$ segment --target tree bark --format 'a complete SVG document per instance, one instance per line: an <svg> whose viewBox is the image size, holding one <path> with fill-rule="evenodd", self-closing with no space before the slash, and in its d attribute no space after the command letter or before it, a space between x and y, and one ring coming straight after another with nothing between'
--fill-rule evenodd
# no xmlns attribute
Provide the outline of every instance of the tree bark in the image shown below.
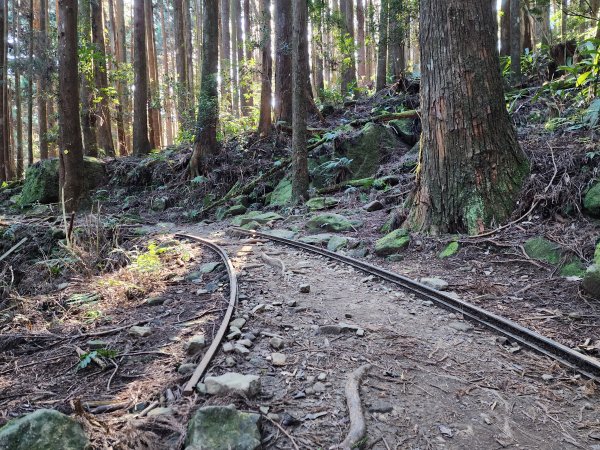
<svg viewBox="0 0 600 450"><path fill-rule="evenodd" d="M219 7L218 0L203 0L203 39L202 80L200 91L197 124L197 132L192 157L190 163L190 175L195 177L208 171L207 160L210 156L216 154L218 150L218 145L216 133L219 116L218 81L218 21L214 19L218 17Z"/></svg>
<svg viewBox="0 0 600 450"><path fill-rule="evenodd" d="M93 65L90 60L88 66L92 69L87 72L82 71L80 75L81 83L80 95L81 109L80 113L83 138L84 152L87 156L98 157L98 151L96 133L96 116L92 108L93 98L92 88L93 70L91 67ZM79 24L81 32L80 38L82 47L88 49L92 48L91 2L92 0L79 0Z"/></svg>
<svg viewBox="0 0 600 450"><path fill-rule="evenodd" d="M292 185L292 201L300 203L308 199L309 180L307 158L307 131L306 127L307 115L306 76L309 72L308 57L307 29L307 5L306 0L295 0L293 4L293 34L292 57L293 114L292 123L292 170L293 174Z"/></svg>
<svg viewBox="0 0 600 450"><path fill-rule="evenodd" d="M389 68L388 72L392 75L392 79L397 80L401 78L406 68L406 63L404 51L405 43L405 21L402 0L387 0L390 2L389 11L389 21L388 56L389 60L388 62Z"/></svg>
<svg viewBox="0 0 600 450"><path fill-rule="evenodd" d="M230 21L230 4L229 0L221 0L221 8L220 12L221 22L221 50L222 50L220 58L221 66L221 101L226 111L233 111L231 84L231 44Z"/></svg>
<svg viewBox="0 0 600 450"><path fill-rule="evenodd" d="M30 34L29 38L28 61L29 68L28 69L28 87L27 91L28 103L28 109L27 113L28 117L28 127L27 131L28 137L28 151L27 149L28 166L32 165L34 160L33 149L33 96L34 74L34 64L33 60L34 54L34 0L29 0L29 28Z"/></svg>
<svg viewBox="0 0 600 450"><path fill-rule="evenodd" d="M387 63L388 41L388 24L389 0L381 0L379 31L379 42L377 56L377 69L376 90L379 91L385 87L387 82Z"/></svg>
<svg viewBox="0 0 600 450"><path fill-rule="evenodd" d="M272 90L271 80L272 76L271 38L271 25L270 0L260 0L261 10L260 9L261 35L260 45L261 49L261 94L260 111L258 131L261 136L268 136L271 132L272 119L271 112ZM303 75L308 76L308 71Z"/></svg>
<svg viewBox="0 0 600 450"><path fill-rule="evenodd" d="M149 86L148 104L149 116L149 137L151 148L161 148L162 144L161 139L161 134L160 95L158 69L156 48L155 41L153 7L152 0L146 0L145 7L146 37L148 64Z"/></svg>
<svg viewBox="0 0 600 450"><path fill-rule="evenodd" d="M193 102L194 82L193 69L193 56L192 33L192 25L190 7L190 0L180 0L183 4L184 24L185 53L186 58L187 80L187 85L192 98L189 102L190 106ZM189 114L193 114L191 110Z"/></svg>
<svg viewBox="0 0 600 450"><path fill-rule="evenodd" d="M96 114L98 119L96 128L97 134L98 148L104 151L107 156L115 156L112 134L111 117L109 103L106 57L106 47L104 37L103 15L102 8L102 0L91 0L92 22L92 38L95 48L96 54L94 58L94 79L96 87L99 92L100 100L97 104Z"/></svg>
<svg viewBox="0 0 600 450"><path fill-rule="evenodd" d="M47 105L48 83L50 75L50 66L47 53L48 51L47 21L47 0L39 0L39 18L38 23L39 29L38 50L40 57L41 70L38 82L38 115L39 137L39 143L40 159L48 159L48 135L47 112Z"/></svg>
<svg viewBox="0 0 600 450"><path fill-rule="evenodd" d="M244 52L244 66L242 74L242 110L247 112L245 115L249 115L251 109L254 105L254 97L252 91L252 72L250 69L250 63L252 59L252 52L253 48L251 36L252 36L252 28L250 4L250 0L243 0L244 28L245 33Z"/></svg>
<svg viewBox="0 0 600 450"><path fill-rule="evenodd" d="M365 30L365 12L363 0L357 0L356 7L357 35L356 33L358 50L358 74L360 83L364 85L367 79L366 72L366 53Z"/></svg>
<svg viewBox="0 0 600 450"><path fill-rule="evenodd" d="M122 77L118 77L116 84L118 100L116 107L117 138L118 142L118 151L120 156L125 156L129 153L128 142L128 128L129 121L125 119L127 118L125 111L129 111L129 102L128 89L125 81ZM123 69L127 61L126 56L126 37L123 0L110 0L112 22L113 20L114 39L115 65L117 70Z"/></svg>
<svg viewBox="0 0 600 450"><path fill-rule="evenodd" d="M166 25L165 16L165 8L166 10L165 0L162 0L160 6L160 11L161 27L163 31L163 38L162 42L163 46L162 50L163 72L165 78L169 79L171 75L169 68L169 30ZM165 114L166 145L169 146L173 144L174 136L174 132L173 115L169 83L167 83L165 87L165 96L164 100ZM202 42L200 38L200 48Z"/></svg>
<svg viewBox="0 0 600 450"><path fill-rule="evenodd" d="M189 105L191 104L190 93L190 87L188 83L188 79L187 56L185 42L185 23L183 7L183 2L180 0L173 0L174 26L175 57L176 63L177 82L175 90L177 99L177 119L180 128L187 128L192 118L189 115Z"/></svg>
<svg viewBox="0 0 600 450"><path fill-rule="evenodd" d="M77 15L78 11L77 0L59 0L58 48L59 76L59 99L58 103L59 121L59 146L60 176L59 184L66 213L72 212L77 209L84 194L84 177L83 148L79 112L78 42L77 37Z"/></svg>
<svg viewBox="0 0 600 450"><path fill-rule="evenodd" d="M13 5L13 31L15 38L15 54L16 62L14 72L15 82L16 130L16 174L17 179L22 179L24 170L23 137L22 117L21 74L20 65L21 67L21 52L20 48L22 39L20 22L21 14L21 7L20 0L14 0Z"/></svg>
<svg viewBox="0 0 600 450"><path fill-rule="evenodd" d="M520 83L521 79L521 63L520 59L521 55L521 27L520 0L510 0L511 25L510 28L510 39L511 49L510 53L511 59L511 77L514 84Z"/></svg>
<svg viewBox="0 0 600 450"><path fill-rule="evenodd" d="M354 35L354 17L353 8L354 0L340 0L340 8L342 17L342 29L344 45L342 68L341 90L343 97L348 95L355 97L357 93L356 65Z"/></svg>
<svg viewBox="0 0 600 450"><path fill-rule="evenodd" d="M511 10L510 8L511 0L501 0L501 4L500 9L501 13L500 22L500 56L510 56L511 52Z"/></svg>
<svg viewBox="0 0 600 450"><path fill-rule="evenodd" d="M506 220L511 214L524 179L528 172L528 162L520 148L506 109L499 66L494 20L489 0L421 0L420 41L422 60L430 63L422 64L421 95L423 126L421 155L416 194L407 225L416 229L436 233L468 232L474 234L482 232L484 228Z"/></svg>
<svg viewBox="0 0 600 450"><path fill-rule="evenodd" d="M149 153L151 149L148 134L148 117L147 113L148 99L147 59L146 54L146 42L145 38L146 34L145 13L145 0L134 0L134 59L133 63L135 79L134 104L133 137L133 151L135 156L145 155Z"/></svg>
<svg viewBox="0 0 600 450"><path fill-rule="evenodd" d="M5 68L7 61L7 43L5 39L5 20L8 14L6 6L7 0L0 0L0 181L5 181L9 179L7 175L9 162L6 157L7 151L7 138L10 130L6 127L5 117L8 111L8 105L6 104L5 87L8 81L5 77Z"/></svg>
<svg viewBox="0 0 600 450"><path fill-rule="evenodd" d="M275 92L275 122L281 122L292 123L292 14L292 3L286 0L275 0Z"/></svg>
<svg viewBox="0 0 600 450"><path fill-rule="evenodd" d="M238 59L239 54L238 29L239 27L241 30L241 13L240 0L230 0L231 22L231 43L232 49L231 53L232 63L232 76L231 80L233 95L233 114L237 119L240 115L240 102L239 79L239 65L241 60Z"/></svg>

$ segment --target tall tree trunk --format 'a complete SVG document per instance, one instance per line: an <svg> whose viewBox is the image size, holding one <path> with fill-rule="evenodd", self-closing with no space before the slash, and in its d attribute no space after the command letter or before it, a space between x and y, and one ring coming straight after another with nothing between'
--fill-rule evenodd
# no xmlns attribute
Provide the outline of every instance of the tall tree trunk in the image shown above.
<svg viewBox="0 0 600 450"><path fill-rule="evenodd" d="M511 52L511 42L510 38L511 34L511 0L501 0L501 4L500 9L501 13L500 20L500 56L510 56Z"/></svg>
<svg viewBox="0 0 600 450"><path fill-rule="evenodd" d="M275 122L281 122L292 123L292 14L292 3L286 0L275 0L275 109Z"/></svg>
<svg viewBox="0 0 600 450"><path fill-rule="evenodd" d="M165 8L166 10L165 0L162 0L160 6L160 17L163 36L162 45L163 43L162 55L164 78L170 79L169 60L169 31L166 25L165 16ZM164 97L165 117L166 145L169 146L173 144L174 138L173 120L172 122L173 115L169 83L167 83L164 90L165 94Z"/></svg>
<svg viewBox="0 0 600 450"><path fill-rule="evenodd" d="M230 0L231 20L231 42L232 50L231 54L232 60L232 79L233 101L233 114L236 118L240 116L240 102L239 79L239 65L242 60L238 60L240 42L238 42L238 28L241 28L241 15L240 0Z"/></svg>
<svg viewBox="0 0 600 450"><path fill-rule="evenodd" d="M13 5L13 36L15 36L15 56L16 62L14 70L15 83L16 129L16 176L19 180L23 177L24 167L23 136L22 117L21 74L21 52L20 48L22 39L20 22L21 12L21 4L20 0L14 0Z"/></svg>
<svg viewBox="0 0 600 450"><path fill-rule="evenodd" d="M241 82L242 94L241 102L244 115L249 115L250 111L254 104L254 99L252 91L252 73L250 67L250 63L252 59L252 44L250 0L243 0L244 28L245 41L244 44L244 60L243 69L241 74L242 80Z"/></svg>
<svg viewBox="0 0 600 450"><path fill-rule="evenodd" d="M510 32L511 56L511 74L513 83L518 84L521 80L521 64L520 60L521 54L521 26L520 22L521 18L520 9L520 0L510 0L511 24Z"/></svg>
<svg viewBox="0 0 600 450"><path fill-rule="evenodd" d="M149 82L149 94L148 98L149 106L149 123L150 127L149 131L151 148L161 148L162 144L161 139L160 92L159 83L158 68L154 28L154 18L152 0L146 0L145 8L146 36L148 62Z"/></svg>
<svg viewBox="0 0 600 450"><path fill-rule="evenodd" d="M96 132L96 115L93 110L93 98L92 87L93 69L86 72L82 71L80 75L81 83L80 96L81 108L80 113L83 138L84 153L89 156L98 157L98 150ZM79 0L79 23L81 34L81 46L85 49L92 49L92 43L91 4L91 0ZM91 69L92 62L88 60Z"/></svg>
<svg viewBox="0 0 600 450"><path fill-rule="evenodd" d="M370 87L374 71L374 67L377 65L373 63L376 58L376 51L374 46L374 42L376 33L374 15L374 6L372 0L368 0L367 6L366 23L366 34L369 38L366 44L366 82Z"/></svg>
<svg viewBox="0 0 600 450"><path fill-rule="evenodd" d="M77 0L59 0L58 48L59 86L59 117L60 179L59 184L64 202L65 211L69 213L77 209L84 194L84 177L83 148L79 112L78 46L77 33L77 15L78 11Z"/></svg>
<svg viewBox="0 0 600 450"><path fill-rule="evenodd" d="M218 21L214 19L218 17L219 9L218 0L203 0L203 51L201 84L198 109L197 130L193 152L190 163L190 175L195 177L208 171L207 160L210 156L216 154L218 150L218 145L216 133L218 124L219 114L218 85Z"/></svg>
<svg viewBox="0 0 600 450"><path fill-rule="evenodd" d="M389 0L381 0L379 30L379 42L377 55L377 69L376 90L379 91L385 87L387 82L387 64L388 42L388 34Z"/></svg>
<svg viewBox="0 0 600 450"><path fill-rule="evenodd" d="M307 47L307 5L306 0L295 0L293 4L293 28L292 67L293 102L292 165L293 176L292 183L292 198L294 202L302 202L308 199L309 180L307 158L307 130L306 126L307 116L306 76L309 71Z"/></svg>
<svg viewBox="0 0 600 450"><path fill-rule="evenodd" d="M5 117L8 111L8 106L6 102L5 87L8 81L5 77L5 68L7 61L7 43L5 39L5 19L8 15L7 6L7 0L0 0L0 87L0 181L5 181L9 179L7 175L9 162L6 157L7 151L7 138L10 132L6 125Z"/></svg>
<svg viewBox="0 0 600 450"><path fill-rule="evenodd" d="M356 0L356 10L357 32L358 60L358 74L361 85L366 83L366 53L365 30L365 17L364 0Z"/></svg>
<svg viewBox="0 0 600 450"><path fill-rule="evenodd" d="M176 58L177 85L175 90L177 99L177 118L180 128L187 128L190 123L191 117L189 117L190 99L190 87L188 83L188 79L187 56L185 42L185 23L183 7L183 2L180 0L173 0L174 24L174 37Z"/></svg>
<svg viewBox="0 0 600 450"><path fill-rule="evenodd" d="M28 166L32 165L34 160L33 149L33 96L34 74L34 64L33 60L34 54L34 0L29 0L29 22L28 20L30 36L29 37L28 62L28 87L27 91L28 103L28 109L27 113L28 117L28 127L27 132L28 138L28 151L27 149Z"/></svg>
<svg viewBox="0 0 600 450"><path fill-rule="evenodd" d="M151 149L148 134L148 117L147 113L148 99L148 92L146 40L145 7L144 8L145 0L134 0L134 58L133 65L135 78L134 105L133 136L133 152L135 156L145 155L149 153Z"/></svg>
<svg viewBox="0 0 600 450"><path fill-rule="evenodd" d="M47 0L39 0L39 18L38 23L39 29L38 46L38 50L40 57L41 70L38 82L38 114L39 136L39 143L40 159L48 159L48 138L47 107L48 83L50 76L50 66L47 53L48 51L47 20Z"/></svg>
<svg viewBox="0 0 600 450"><path fill-rule="evenodd" d="M271 114L272 86L271 82L272 74L271 39L271 25L270 0L260 0L261 8L260 12L261 34L260 44L262 57L261 72L261 93L260 112L258 129L260 136L268 136L271 132L272 119ZM308 72L306 72L303 76L308 76Z"/></svg>
<svg viewBox="0 0 600 450"><path fill-rule="evenodd" d="M186 75L187 79L187 84L189 92L192 98L190 101L190 106L193 102L194 83L193 68L193 61L192 26L190 7L190 0L181 0L183 4L184 24L184 30L186 66L187 71ZM192 115L192 112L188 113Z"/></svg>
<svg viewBox="0 0 600 450"><path fill-rule="evenodd" d="M231 84L231 44L230 21L230 0L221 0L221 8L220 12L221 22L221 50L222 50L220 58L221 68L221 97L223 106L226 111L233 111Z"/></svg>
<svg viewBox="0 0 600 450"><path fill-rule="evenodd" d="M118 70L123 69L126 63L126 52L124 10L123 0L110 0L110 15L113 23L114 43L115 68ZM120 156L125 156L128 154L127 131L125 116L125 112L129 107L129 100L127 94L126 82L119 77L116 82L118 101L116 108L117 139L118 143L118 151Z"/></svg>
<svg viewBox="0 0 600 450"><path fill-rule="evenodd" d="M405 21L402 0L387 0L390 2L389 19L389 23L388 58L389 72L394 80L399 79L405 71L406 65L404 50L405 44Z"/></svg>
<svg viewBox="0 0 600 450"><path fill-rule="evenodd" d="M423 129L420 168L416 193L408 224L415 229L439 233L467 232L474 234L481 232L488 226L506 220L512 213L522 184L528 172L528 162L520 148L506 109L498 60L496 27L489 0L420 0L420 44L422 60L429 62L422 65L421 90L421 106L423 113Z"/></svg>
<svg viewBox="0 0 600 450"><path fill-rule="evenodd" d="M343 54L341 90L343 96L350 95L355 96L357 92L356 65L355 51L354 34L354 19L353 6L354 0L341 0L340 5L342 20L342 31L344 38L343 40L345 44Z"/></svg>
<svg viewBox="0 0 600 450"><path fill-rule="evenodd" d="M96 55L94 58L94 79L96 87L99 92L100 100L97 104L97 137L99 149L103 150L107 156L114 156L115 154L112 136L112 127L109 103L106 57L106 47L104 37L103 15L102 8L102 0L91 0L92 20L92 39L95 47Z"/></svg>
<svg viewBox="0 0 600 450"><path fill-rule="evenodd" d="M544 45L550 45L552 42L551 28L550 21L550 3L546 0L536 0L536 8L540 11L539 15L535 29L536 33L536 40Z"/></svg>
<svg viewBox="0 0 600 450"><path fill-rule="evenodd" d="M561 5L561 38L562 42L566 42L567 40L568 15L567 14L568 4L568 0L562 0ZM565 56L565 60L566 62L566 58Z"/></svg>

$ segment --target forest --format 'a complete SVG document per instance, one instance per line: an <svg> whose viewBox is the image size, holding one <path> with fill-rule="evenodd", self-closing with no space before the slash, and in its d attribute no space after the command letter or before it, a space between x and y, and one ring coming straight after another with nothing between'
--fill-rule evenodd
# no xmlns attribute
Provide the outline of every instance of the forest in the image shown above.
<svg viewBox="0 0 600 450"><path fill-rule="evenodd" d="M600 0L0 0L0 450L164 449L209 450L304 449L600 449Z"/></svg>

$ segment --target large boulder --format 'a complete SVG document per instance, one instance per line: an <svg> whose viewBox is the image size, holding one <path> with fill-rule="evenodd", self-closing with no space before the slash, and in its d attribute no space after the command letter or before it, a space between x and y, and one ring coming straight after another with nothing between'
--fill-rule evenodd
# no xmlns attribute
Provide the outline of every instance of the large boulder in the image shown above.
<svg viewBox="0 0 600 450"><path fill-rule="evenodd" d="M292 182L289 177L285 177L280 181L271 194L269 202L270 206L284 206L290 203L292 198Z"/></svg>
<svg viewBox="0 0 600 450"><path fill-rule="evenodd" d="M254 450L260 448L261 438L259 427L260 415L256 414L237 411L234 406L209 406L201 408L194 414L188 425L188 431L185 444L185 450L198 450L202 449L211 450Z"/></svg>
<svg viewBox="0 0 600 450"><path fill-rule="evenodd" d="M9 422L0 429L0 449L13 450L82 450L90 448L88 440L80 424L67 416L55 410L41 409Z"/></svg>
<svg viewBox="0 0 600 450"><path fill-rule="evenodd" d="M40 161L34 164L27 169L26 176L20 198L18 203L22 206L38 203L44 204L55 203L59 202L59 160L55 158ZM102 185L106 179L106 172L105 163L98 159L90 157L84 157L84 172L81 176L83 177L85 190L90 190Z"/></svg>
<svg viewBox="0 0 600 450"><path fill-rule="evenodd" d="M600 218L600 182L595 184L592 188L587 191L584 198L584 207L586 212L591 216L598 218Z"/></svg>
<svg viewBox="0 0 600 450"><path fill-rule="evenodd" d="M283 217L276 213L272 212L251 211L247 214L235 217L231 222L233 226L243 226L249 224L253 222L263 225L270 222L274 221L283 220Z"/></svg>
<svg viewBox="0 0 600 450"><path fill-rule="evenodd" d="M349 231L354 230L362 225L362 223L358 221L352 221L341 215L337 214L323 214L314 216L306 223L306 227L311 230L319 230L337 232Z"/></svg>
<svg viewBox="0 0 600 450"><path fill-rule="evenodd" d="M375 253L379 256L388 256L397 253L407 247L410 242L410 237L408 231L405 229L398 229L393 231L377 241L375 245Z"/></svg>

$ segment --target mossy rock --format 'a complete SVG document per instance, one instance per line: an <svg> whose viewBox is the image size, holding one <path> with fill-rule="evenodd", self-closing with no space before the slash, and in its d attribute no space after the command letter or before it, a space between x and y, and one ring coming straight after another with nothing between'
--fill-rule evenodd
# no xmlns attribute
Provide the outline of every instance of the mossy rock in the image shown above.
<svg viewBox="0 0 600 450"><path fill-rule="evenodd" d="M244 205L240 204L238 204L230 207L226 209L225 213L225 217L230 217L242 215L246 213L247 209Z"/></svg>
<svg viewBox="0 0 600 450"><path fill-rule="evenodd" d="M234 406L229 406L209 406L201 408L194 414L188 425L187 435L185 445L185 450L201 449L225 450L229 449L244 450L254 450L261 447L261 437L259 427L260 415L256 414L237 411Z"/></svg>
<svg viewBox="0 0 600 450"><path fill-rule="evenodd" d="M327 245L327 250L335 252L347 246L349 242L349 238L342 236L336 236L334 235L329 241Z"/></svg>
<svg viewBox="0 0 600 450"><path fill-rule="evenodd" d="M408 231L405 229L399 229L394 231L393 231L377 241L375 245L375 253L379 256L386 256L394 254L406 248L410 242L410 237Z"/></svg>
<svg viewBox="0 0 600 450"><path fill-rule="evenodd" d="M450 257L454 255L458 252L459 248L459 243L457 242L452 242L437 256L441 259L444 259Z"/></svg>
<svg viewBox="0 0 600 450"><path fill-rule="evenodd" d="M27 169L26 176L21 195L19 199L19 205L24 206L36 203L40 203L44 204L55 203L59 202L59 160L55 158L40 161L34 164ZM84 172L83 176L85 189L89 191L103 184L106 178L106 172L105 163L98 159L90 157L84 157Z"/></svg>
<svg viewBox="0 0 600 450"><path fill-rule="evenodd" d="M291 202L292 194L292 180L286 177L281 180L277 185L273 191L270 196L269 203L270 206L285 206Z"/></svg>
<svg viewBox="0 0 600 450"><path fill-rule="evenodd" d="M311 199L306 202L306 206L312 211L328 209L336 206L339 204L339 200L335 198L331 197L316 197Z"/></svg>
<svg viewBox="0 0 600 450"><path fill-rule="evenodd" d="M345 183L348 186L353 187L370 189L374 185L375 181L376 180L372 177L368 177L366 178L356 179L350 180Z"/></svg>
<svg viewBox="0 0 600 450"><path fill-rule="evenodd" d="M576 259L563 266L559 274L564 277L578 277L582 278L586 275L586 270L581 260Z"/></svg>
<svg viewBox="0 0 600 450"><path fill-rule="evenodd" d="M337 232L349 231L353 230L362 225L362 223L358 221L351 221L342 215L336 214L320 214L322 215L313 216L306 224L306 228L313 230L321 230Z"/></svg>
<svg viewBox="0 0 600 450"><path fill-rule="evenodd" d="M250 221L241 226L241 228L248 230L257 230L261 228L261 224L259 222L255 221Z"/></svg>
<svg viewBox="0 0 600 450"><path fill-rule="evenodd" d="M595 264L587 268L582 282L582 286L586 293L596 299L600 299L600 266Z"/></svg>
<svg viewBox="0 0 600 450"><path fill-rule="evenodd" d="M321 234L310 235L302 237L298 240L301 242L313 245L317 245L321 246L327 244L331 239L334 235L327 233L319 233Z"/></svg>
<svg viewBox="0 0 600 450"><path fill-rule="evenodd" d="M41 409L9 422L0 429L0 449L19 450L82 450L90 448L88 440L81 425L76 421L58 411L45 409Z"/></svg>
<svg viewBox="0 0 600 450"><path fill-rule="evenodd" d="M400 183L400 179L398 176L392 175L388 175L374 180L373 187L378 190L384 190L389 188L390 187L398 185Z"/></svg>
<svg viewBox="0 0 600 450"><path fill-rule="evenodd" d="M402 141L411 146L415 145L419 138L419 135L415 132L414 119L397 119L389 122L389 124L396 132L400 137Z"/></svg>
<svg viewBox="0 0 600 450"><path fill-rule="evenodd" d="M526 253L530 258L548 263L556 266L560 261L560 248L557 244L553 243L542 237L536 237L530 239L525 242L524 247Z"/></svg>
<svg viewBox="0 0 600 450"><path fill-rule="evenodd" d="M589 215L593 217L600 218L600 182L595 184L592 188L587 191L584 198L584 209Z"/></svg>
<svg viewBox="0 0 600 450"><path fill-rule="evenodd" d="M242 226L254 221L261 225L265 224L272 221L283 220L283 217L277 213L271 212L252 211L248 213L234 218L231 223L235 226Z"/></svg>

